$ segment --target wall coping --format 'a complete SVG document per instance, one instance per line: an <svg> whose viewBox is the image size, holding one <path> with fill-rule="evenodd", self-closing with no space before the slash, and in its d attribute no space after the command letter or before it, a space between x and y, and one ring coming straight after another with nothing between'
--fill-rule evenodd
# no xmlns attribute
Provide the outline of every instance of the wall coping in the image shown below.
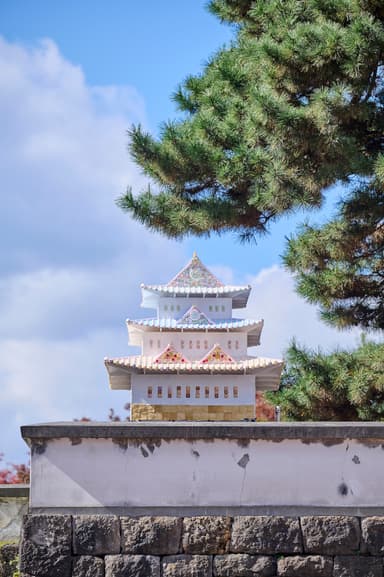
<svg viewBox="0 0 384 577"><path fill-rule="evenodd" d="M35 440L46 440L64 438L123 439L178 439L193 440L226 439L265 440L278 441L286 439L296 439L312 441L321 440L358 439L372 439L384 441L384 422L273 422L269 423L239 422L164 422L145 421L147 422L62 422L27 425L21 427L21 435L28 444Z"/></svg>
<svg viewBox="0 0 384 577"><path fill-rule="evenodd" d="M17 497L29 497L29 484L0 484L0 498Z"/></svg>

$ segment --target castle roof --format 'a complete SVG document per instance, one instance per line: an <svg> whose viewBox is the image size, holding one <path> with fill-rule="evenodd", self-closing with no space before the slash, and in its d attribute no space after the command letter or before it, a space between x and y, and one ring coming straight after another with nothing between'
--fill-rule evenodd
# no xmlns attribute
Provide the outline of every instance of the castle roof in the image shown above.
<svg viewBox="0 0 384 577"><path fill-rule="evenodd" d="M172 332L189 331L220 332L247 332L247 346L256 346L260 344L260 337L264 324L263 320L239 319L215 320L209 320L209 322L186 322L185 319L175 319L167 318L163 319L153 318L139 319L135 320L127 319L128 330L132 337L135 332L159 332L168 331Z"/></svg>
<svg viewBox="0 0 384 577"><path fill-rule="evenodd" d="M222 282L208 270L206 266L200 260L196 253L194 253L193 257L181 271L170 280L167 284L168 287L182 288L183 287L200 287L219 288L224 286Z"/></svg>
<svg viewBox="0 0 384 577"><path fill-rule="evenodd" d="M171 297L191 297L195 296L212 297L229 297L233 299L232 304L233 308L243 308L246 306L251 288L251 285L225 285L212 273L207 268L201 261L195 253L192 258L182 270L166 284L154 285L141 284L143 297L142 306L146 306L150 307L156 305L156 297L162 296Z"/></svg>
<svg viewBox="0 0 384 577"><path fill-rule="evenodd" d="M158 357L137 355L117 358L105 358L104 362L109 374L110 388L115 389L130 389L130 377L131 373L182 374L254 374L257 378L257 390L273 390L278 389L281 372L284 364L282 360L258 357L249 357L245 359L220 362L214 359L195 361L180 361L160 362Z"/></svg>

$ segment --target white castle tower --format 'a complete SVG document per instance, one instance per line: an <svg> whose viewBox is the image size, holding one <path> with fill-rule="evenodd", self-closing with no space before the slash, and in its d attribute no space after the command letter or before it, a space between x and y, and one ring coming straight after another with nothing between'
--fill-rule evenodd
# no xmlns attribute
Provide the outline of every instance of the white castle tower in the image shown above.
<svg viewBox="0 0 384 577"><path fill-rule="evenodd" d="M141 285L143 307L157 310L157 317L135 320L127 320L129 344L141 347L142 355L119 358L105 359L111 389L124 389L132 391L131 420L210 421L233 421L255 418L255 392L278 389L283 362L279 360L249 356L246 348L260 344L260 337L263 326L263 320L236 319L232 317L232 310L246 307L251 287L224 285L205 267L195 253L191 260L167 285Z"/></svg>

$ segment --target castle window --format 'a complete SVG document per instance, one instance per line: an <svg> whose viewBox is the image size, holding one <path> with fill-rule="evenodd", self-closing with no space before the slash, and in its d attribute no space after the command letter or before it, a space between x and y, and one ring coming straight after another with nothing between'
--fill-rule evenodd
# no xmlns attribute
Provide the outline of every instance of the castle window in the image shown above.
<svg viewBox="0 0 384 577"><path fill-rule="evenodd" d="M185 344L183 339L182 341L181 339L180 344L181 349L184 349Z"/></svg>
<svg viewBox="0 0 384 577"><path fill-rule="evenodd" d="M177 386L176 389L176 396L177 398L181 398L181 386Z"/></svg>
<svg viewBox="0 0 384 577"><path fill-rule="evenodd" d="M238 398L238 386L234 386L233 389L233 396L234 398Z"/></svg>
<svg viewBox="0 0 384 577"><path fill-rule="evenodd" d="M228 386L224 386L224 398L226 398L227 399L229 395Z"/></svg>
<svg viewBox="0 0 384 577"><path fill-rule="evenodd" d="M190 396L190 386L186 386L186 398L190 398L191 394Z"/></svg>
<svg viewBox="0 0 384 577"><path fill-rule="evenodd" d="M193 347L193 342L191 339L189 342L189 349L192 349Z"/></svg>
<svg viewBox="0 0 384 577"><path fill-rule="evenodd" d="M159 350L161 346L161 341L159 340L157 340L157 346Z"/></svg>
<svg viewBox="0 0 384 577"><path fill-rule="evenodd" d="M208 341L206 340L204 340L204 349L207 350L208 348Z"/></svg>
<svg viewBox="0 0 384 577"><path fill-rule="evenodd" d="M174 311L174 307L172 304L170 307L171 312L172 311Z"/></svg>
<svg viewBox="0 0 384 577"><path fill-rule="evenodd" d="M200 349L200 340L197 340L196 343L196 348L199 349Z"/></svg>
<svg viewBox="0 0 384 577"><path fill-rule="evenodd" d="M168 305L164 305L164 311L168 311Z"/></svg>
<svg viewBox="0 0 384 577"><path fill-rule="evenodd" d="M236 351L239 347L239 342L237 339L235 342L235 345Z"/></svg>
<svg viewBox="0 0 384 577"><path fill-rule="evenodd" d="M219 306L217 305L215 305L215 312L218 312L219 310Z"/></svg>
<svg viewBox="0 0 384 577"><path fill-rule="evenodd" d="M232 341L230 339L227 344L229 350L230 348L231 350L232 345Z"/></svg>
<svg viewBox="0 0 384 577"><path fill-rule="evenodd" d="M200 386L196 386L195 391L195 398L200 398Z"/></svg>
<svg viewBox="0 0 384 577"><path fill-rule="evenodd" d="M209 398L209 386L205 386L204 389L204 394L205 398Z"/></svg>
<svg viewBox="0 0 384 577"><path fill-rule="evenodd" d="M219 388L220 387L216 386L214 388L214 398L217 399L219 398Z"/></svg>
<svg viewBox="0 0 384 577"><path fill-rule="evenodd" d="M213 306L211 305L209 305L209 311L212 312L213 310Z"/></svg>
<svg viewBox="0 0 384 577"><path fill-rule="evenodd" d="M150 339L149 344L150 348L153 348L153 341L154 340Z"/></svg>
<svg viewBox="0 0 384 577"><path fill-rule="evenodd" d="M152 398L153 391L152 386L148 386L147 391L147 396L148 398Z"/></svg>
<svg viewBox="0 0 384 577"><path fill-rule="evenodd" d="M223 304L221 307L222 312L225 312L225 307Z"/></svg>
<svg viewBox="0 0 384 577"><path fill-rule="evenodd" d="M162 386L158 386L157 389L157 396L158 398L162 398L163 393L162 388Z"/></svg>
<svg viewBox="0 0 384 577"><path fill-rule="evenodd" d="M177 311L180 311L180 305L177 305L176 308Z"/></svg>
<svg viewBox="0 0 384 577"><path fill-rule="evenodd" d="M168 387L168 398L172 398L172 388L170 387Z"/></svg>

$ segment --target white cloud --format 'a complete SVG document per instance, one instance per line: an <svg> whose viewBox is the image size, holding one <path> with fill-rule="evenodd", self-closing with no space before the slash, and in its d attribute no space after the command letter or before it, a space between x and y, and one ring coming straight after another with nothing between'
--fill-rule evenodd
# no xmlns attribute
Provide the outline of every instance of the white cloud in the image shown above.
<svg viewBox="0 0 384 577"><path fill-rule="evenodd" d="M0 151L0 180L2 193L0 263L0 415L2 438L0 452L5 452L7 458L22 459L26 451L16 428L23 423L88 416L105 419L109 406L122 407L128 394L109 391L102 357L125 354L128 350L124 318L139 313L140 282L156 282L170 278L185 259L181 246L148 232L116 207L114 201L131 184L136 190L143 185L142 177L128 157L126 131L133 122L146 123L144 102L135 89L128 86L89 87L80 68L65 60L50 39L28 48L0 39Z"/></svg>
<svg viewBox="0 0 384 577"><path fill-rule="evenodd" d="M246 279L253 287L247 310L247 316L258 319L263 318L265 323L261 339L261 345L253 350L253 354L281 358L293 338L303 345L316 349L320 347L326 352L338 348L353 348L359 343L361 331L357 329L346 331L339 331L328 326L320 320L316 307L309 304L295 292L293 277L283 269L277 266L262 270L258 275Z"/></svg>

